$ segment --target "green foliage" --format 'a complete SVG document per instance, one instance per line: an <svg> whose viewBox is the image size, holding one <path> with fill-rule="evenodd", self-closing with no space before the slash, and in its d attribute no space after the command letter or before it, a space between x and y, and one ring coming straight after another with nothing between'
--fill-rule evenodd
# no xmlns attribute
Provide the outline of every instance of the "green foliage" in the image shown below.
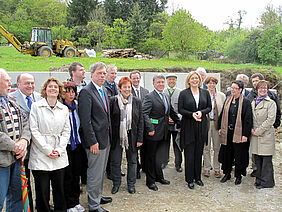
<svg viewBox="0 0 282 212"><path fill-rule="evenodd" d="M265 11L261 14L260 19L260 23L262 27L262 28L266 29L266 28L277 24L281 24L281 10L280 12L278 8L276 10L272 4L268 4L265 9Z"/></svg>
<svg viewBox="0 0 282 212"><path fill-rule="evenodd" d="M67 27L64 25L59 25L61 26L56 26L52 28L53 32L53 39L56 40L63 39L74 40L71 34L71 30Z"/></svg>
<svg viewBox="0 0 282 212"><path fill-rule="evenodd" d="M105 40L103 44L105 47L112 48L128 48L129 46L128 32L129 28L128 23L123 21L122 19L116 19L113 23L113 27L108 28L107 31Z"/></svg>
<svg viewBox="0 0 282 212"><path fill-rule="evenodd" d="M276 24L276 25L270 27L266 29L262 32L260 37L258 39L258 56L261 62L264 64L278 65L282 63L282 53L281 44L282 32L282 28L280 24Z"/></svg>
<svg viewBox="0 0 282 212"><path fill-rule="evenodd" d="M169 18L167 13L159 13L154 16L154 19L149 28L149 37L154 38L161 40L163 39L162 34L164 28Z"/></svg>
<svg viewBox="0 0 282 212"><path fill-rule="evenodd" d="M163 36L164 40L163 43L167 50L173 50L181 53L183 59L189 53L194 53L201 50L206 48L208 45L206 38L206 31L204 27L193 19L190 13L186 10L180 9L169 19L163 31Z"/></svg>
<svg viewBox="0 0 282 212"><path fill-rule="evenodd" d="M83 25L87 25L89 18L90 13L97 8L98 4L98 0L73 0L69 2L67 8L67 22L68 26L74 26Z"/></svg>
<svg viewBox="0 0 282 212"><path fill-rule="evenodd" d="M88 37L90 41L90 45L93 46L97 46L97 44L101 44L104 40L106 35L107 27L107 26L102 23L98 22L88 22L87 26L88 36Z"/></svg>
<svg viewBox="0 0 282 212"><path fill-rule="evenodd" d="M155 56L160 57L164 54L165 50L162 47L162 43L159 39L153 38L149 38L141 45L143 46L139 49L144 53L148 53L147 54Z"/></svg>
<svg viewBox="0 0 282 212"><path fill-rule="evenodd" d="M142 14L142 10L139 5L140 4L136 3L132 11L131 15L128 20L128 27L129 25L128 34L129 44L133 47L135 48L143 42L147 36L147 29L146 24L147 26L147 20L145 20L143 15Z"/></svg>

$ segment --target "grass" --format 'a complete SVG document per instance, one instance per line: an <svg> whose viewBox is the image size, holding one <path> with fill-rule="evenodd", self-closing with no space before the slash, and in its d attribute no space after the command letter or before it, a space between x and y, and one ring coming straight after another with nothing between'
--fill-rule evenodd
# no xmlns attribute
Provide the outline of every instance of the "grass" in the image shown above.
<svg viewBox="0 0 282 212"><path fill-rule="evenodd" d="M33 57L29 55L24 55L19 52L13 47L0 47L0 68L4 68L8 71L25 71L29 72L42 71L49 71L49 68L58 67L75 62L81 62L87 69L92 64L98 61L103 62L107 64L114 64L121 70L144 69L151 69L162 70L173 67L178 68L191 68L195 69L200 66L205 68L209 70L225 70L233 68L234 69L250 69L259 71L260 70L265 69L273 71L277 71L282 76L282 67L268 66L261 65L255 64L229 64L217 63L209 61L192 61L177 59L168 59L166 58L162 59L148 60L126 59L115 59L101 58L99 53L97 58L71 58L55 57L55 56L48 58L37 57Z"/></svg>

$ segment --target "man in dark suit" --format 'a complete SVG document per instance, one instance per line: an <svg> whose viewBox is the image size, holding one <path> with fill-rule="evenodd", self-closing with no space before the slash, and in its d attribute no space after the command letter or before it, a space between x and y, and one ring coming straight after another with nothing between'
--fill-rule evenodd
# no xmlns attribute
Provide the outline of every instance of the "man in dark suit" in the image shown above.
<svg viewBox="0 0 282 212"><path fill-rule="evenodd" d="M177 128L179 128L180 122L179 118L170 103L170 99L167 95L163 93L165 85L165 77L162 75L156 75L153 79L153 85L155 90L146 95L143 104L143 111L145 126L146 133L145 134L145 139L147 143L146 148L146 184L149 188L157 192L158 188L154 182L159 182L162 184L170 184L169 180L165 180L161 166L161 160L155 156L158 154L158 150L162 148L162 145L165 145L167 137L169 124L169 118L170 116L177 125Z"/></svg>
<svg viewBox="0 0 282 212"><path fill-rule="evenodd" d="M105 198L102 197L104 171L105 171L110 148L111 128L109 100L106 94L106 89L101 86L105 83L106 70L106 66L103 62L98 62L91 65L90 69L92 81L83 89L81 90L78 98L79 104L79 114L82 131L82 144L86 151L88 160L87 179L87 187L89 211L93 211L102 212L107 211L100 206L100 202L106 203L112 201L111 197Z"/></svg>
<svg viewBox="0 0 282 212"><path fill-rule="evenodd" d="M20 107L21 112L23 113L25 117L29 118L30 111L32 103L37 101L41 99L41 95L38 92L34 91L35 86L35 82L34 78L31 74L25 73L18 75L17 80L17 87L18 89L13 93L10 96L16 99L16 101ZM28 169L29 153L29 146L28 149L27 154L24 160L24 164L26 169L26 173L28 180L28 194L31 212L33 211L33 202L31 186L30 181L30 170Z"/></svg>
<svg viewBox="0 0 282 212"><path fill-rule="evenodd" d="M130 78L132 81L132 95L138 97L143 102L145 97L149 92L147 89L141 86L140 85L141 75L139 71L137 70L135 70L130 73ZM145 141L143 141L143 145L140 148L140 157L141 161L139 160L138 153L137 154L137 171L136 178L138 179L142 178L141 177L140 173L141 167L144 172L145 170Z"/></svg>

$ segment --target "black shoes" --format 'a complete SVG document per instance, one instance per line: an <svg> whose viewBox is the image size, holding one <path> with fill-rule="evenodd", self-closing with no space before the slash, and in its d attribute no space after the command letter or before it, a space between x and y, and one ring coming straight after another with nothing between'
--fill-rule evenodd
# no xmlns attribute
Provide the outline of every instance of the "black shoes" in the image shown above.
<svg viewBox="0 0 282 212"><path fill-rule="evenodd" d="M130 187L129 186L128 191L130 194L134 194L136 192L135 187Z"/></svg>
<svg viewBox="0 0 282 212"><path fill-rule="evenodd" d="M100 208L93 210L89 210L89 212L109 212L109 211L101 207Z"/></svg>
<svg viewBox="0 0 282 212"><path fill-rule="evenodd" d="M125 175L125 174L122 170L121 172L121 176L124 177Z"/></svg>
<svg viewBox="0 0 282 212"><path fill-rule="evenodd" d="M200 186L204 186L203 182L200 180L198 180L194 182L196 183L196 184Z"/></svg>
<svg viewBox="0 0 282 212"><path fill-rule="evenodd" d="M101 197L100 204L106 204L112 202L112 198L110 197Z"/></svg>
<svg viewBox="0 0 282 212"><path fill-rule="evenodd" d="M225 174L224 176L220 181L221 183L225 183L226 181L231 179L231 175L229 174Z"/></svg>
<svg viewBox="0 0 282 212"><path fill-rule="evenodd" d="M241 184L242 180L242 179L241 175L240 177L236 177L235 181L235 185L237 185Z"/></svg>
<svg viewBox="0 0 282 212"><path fill-rule="evenodd" d="M114 194L118 192L119 190L119 186L113 186L112 190L111 191L112 194Z"/></svg>
<svg viewBox="0 0 282 212"><path fill-rule="evenodd" d="M148 188L154 191L157 191L158 189L158 188L154 183L146 186L148 187Z"/></svg>
<svg viewBox="0 0 282 212"><path fill-rule="evenodd" d="M163 179L159 179L155 181L165 185L169 185L170 183L170 181Z"/></svg>
<svg viewBox="0 0 282 212"><path fill-rule="evenodd" d="M188 183L189 190L190 189L194 189L194 183L192 182L190 183Z"/></svg>
<svg viewBox="0 0 282 212"><path fill-rule="evenodd" d="M183 171L181 167L176 167L176 171L178 172L182 172Z"/></svg>

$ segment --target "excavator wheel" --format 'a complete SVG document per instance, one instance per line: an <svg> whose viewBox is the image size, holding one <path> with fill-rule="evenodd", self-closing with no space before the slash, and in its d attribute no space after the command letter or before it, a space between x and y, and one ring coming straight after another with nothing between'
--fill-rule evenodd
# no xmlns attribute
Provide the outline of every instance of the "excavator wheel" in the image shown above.
<svg viewBox="0 0 282 212"><path fill-rule="evenodd" d="M64 51L63 55L65 55L63 56L69 58L76 57L76 50L72 47L67 47Z"/></svg>
<svg viewBox="0 0 282 212"><path fill-rule="evenodd" d="M48 46L43 46L39 48L38 51L38 55L42 57L51 57L53 53L52 49Z"/></svg>

